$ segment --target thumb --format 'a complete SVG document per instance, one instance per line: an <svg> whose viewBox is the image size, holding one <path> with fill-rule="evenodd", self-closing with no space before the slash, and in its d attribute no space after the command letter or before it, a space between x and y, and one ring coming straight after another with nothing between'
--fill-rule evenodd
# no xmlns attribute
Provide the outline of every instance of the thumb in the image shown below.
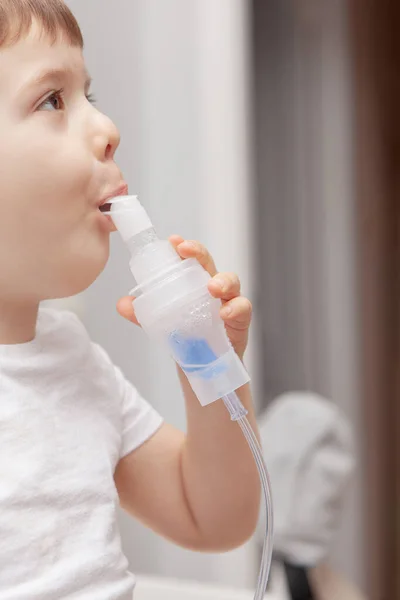
<svg viewBox="0 0 400 600"><path fill-rule="evenodd" d="M140 326L137 320L133 306L132 302L135 298L131 296L125 296L120 299L117 304L117 310L120 315L124 318L136 325Z"/></svg>

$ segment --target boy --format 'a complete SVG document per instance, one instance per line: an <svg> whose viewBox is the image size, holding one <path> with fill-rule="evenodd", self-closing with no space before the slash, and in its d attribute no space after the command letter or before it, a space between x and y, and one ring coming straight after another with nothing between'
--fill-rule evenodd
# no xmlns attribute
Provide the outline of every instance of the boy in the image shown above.
<svg viewBox="0 0 400 600"><path fill-rule="evenodd" d="M187 435L162 422L161 417L147 404L100 347L90 341L81 323L70 313L38 308L43 299L72 296L88 287L102 271L108 259L110 224L98 207L108 198L128 191L113 158L120 139L114 124L91 105L90 82L82 55L82 38L77 22L61 0L0 0L0 249L0 600L57 600L65 598L100 600L131 600L134 581L121 550L116 523L116 509L118 502L131 514L162 535L183 546L202 551L224 551L240 545L252 534L257 521L259 501L258 475L240 428L233 424L221 401L202 409L183 374L179 374L186 402ZM252 307L247 299L241 297L239 280L235 274L218 274L210 254L199 244L174 235L170 240L182 258L195 257L213 277L209 291L224 302L221 312L235 350L241 358L246 348ZM120 315L135 323L131 298L122 298L118 304ZM240 398L248 410L252 425L256 428L249 386L240 389Z"/></svg>

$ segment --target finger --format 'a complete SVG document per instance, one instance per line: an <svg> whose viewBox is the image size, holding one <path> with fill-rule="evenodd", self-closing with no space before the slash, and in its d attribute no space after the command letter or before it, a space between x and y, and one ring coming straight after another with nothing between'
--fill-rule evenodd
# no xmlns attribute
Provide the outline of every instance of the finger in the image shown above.
<svg viewBox="0 0 400 600"><path fill-rule="evenodd" d="M182 258L196 258L201 265L212 277L217 274L217 270L213 259L211 255L205 247L205 246L200 243L196 241L190 240L185 240L177 246L177 250Z"/></svg>
<svg viewBox="0 0 400 600"><path fill-rule="evenodd" d="M228 301L236 297L240 296L240 292L241 286L240 280L237 274L233 273L219 273L211 279L208 285L209 291L215 298L219 298L225 301Z"/></svg>
<svg viewBox="0 0 400 600"><path fill-rule="evenodd" d="M170 235L169 240L174 249L177 250L178 245L185 241L183 237L179 235L175 234L171 236Z"/></svg>
<svg viewBox="0 0 400 600"><path fill-rule="evenodd" d="M125 296L118 301L117 306L117 310L120 315L124 318L133 323L140 326L140 324L138 323L132 303L135 298L131 296Z"/></svg>
<svg viewBox="0 0 400 600"><path fill-rule="evenodd" d="M240 330L244 330L248 328L251 322L252 316L252 305L249 299L243 296L239 296L227 302L221 309L220 315L226 325L233 329Z"/></svg>

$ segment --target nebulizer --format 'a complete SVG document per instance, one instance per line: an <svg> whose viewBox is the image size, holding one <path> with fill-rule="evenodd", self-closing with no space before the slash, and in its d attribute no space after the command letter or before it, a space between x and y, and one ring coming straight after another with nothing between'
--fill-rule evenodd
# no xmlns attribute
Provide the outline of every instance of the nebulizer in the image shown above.
<svg viewBox="0 0 400 600"><path fill-rule="evenodd" d="M220 316L220 301L212 297L208 290L209 275L195 259L182 260L168 241L159 239L145 210L135 196L121 196L108 201L110 209L102 213L110 215L130 253L130 269L138 285L131 291L136 316L143 329L154 339L165 345L186 376L200 403L204 406L221 399L230 413L231 419L237 422L246 438L255 460L260 477L266 510L265 538L255 600L263 600L266 589L271 563L273 522L271 493L268 475L259 443L246 417L247 411L240 401L235 391L251 380L244 366L234 351L227 336L224 324Z"/></svg>

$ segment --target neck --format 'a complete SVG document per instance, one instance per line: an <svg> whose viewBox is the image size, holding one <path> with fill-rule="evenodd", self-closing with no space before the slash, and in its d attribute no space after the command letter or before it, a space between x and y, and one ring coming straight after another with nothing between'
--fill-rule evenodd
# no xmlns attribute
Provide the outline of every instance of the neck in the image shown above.
<svg viewBox="0 0 400 600"><path fill-rule="evenodd" d="M5 345L20 344L32 341L35 337L36 331L36 324L38 313L39 304L36 302L30 302L24 301L18 302L13 299L0 299L0 345Z"/></svg>

